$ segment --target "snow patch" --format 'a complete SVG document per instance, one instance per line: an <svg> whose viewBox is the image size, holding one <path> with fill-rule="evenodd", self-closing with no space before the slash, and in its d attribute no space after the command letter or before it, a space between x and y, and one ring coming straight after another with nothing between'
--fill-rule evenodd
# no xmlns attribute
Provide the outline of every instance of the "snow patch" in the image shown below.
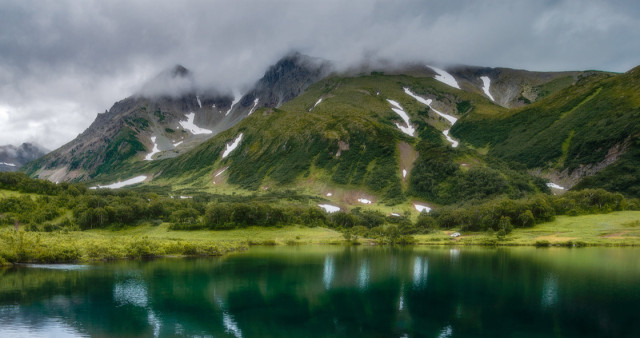
<svg viewBox="0 0 640 338"><path fill-rule="evenodd" d="M182 199L190 199L193 197L189 196L179 196L181 200Z"/></svg>
<svg viewBox="0 0 640 338"><path fill-rule="evenodd" d="M327 197L331 197L333 194L330 192L326 194Z"/></svg>
<svg viewBox="0 0 640 338"><path fill-rule="evenodd" d="M426 105L437 114L445 119L451 123L451 126L457 122L457 118L453 116L443 113L435 109L431 106L432 100L430 99L425 99L413 93L406 87L404 87L404 92L418 101ZM457 140L452 139L449 135L449 129L442 131L445 137L452 145L455 149L459 144Z"/></svg>
<svg viewBox="0 0 640 338"><path fill-rule="evenodd" d="M320 103L322 102L322 98L320 98L314 105L313 107L309 109L309 112L313 109Z"/></svg>
<svg viewBox="0 0 640 338"><path fill-rule="evenodd" d="M398 217L402 216L401 215L397 213L391 213L391 216Z"/></svg>
<svg viewBox="0 0 640 338"><path fill-rule="evenodd" d="M318 204L319 207L323 209L328 213L332 213L340 211L340 209L339 207L327 204Z"/></svg>
<svg viewBox="0 0 640 338"><path fill-rule="evenodd" d="M427 206L419 204L414 204L414 208L419 212L427 211L425 212L429 213L431 210L431 208Z"/></svg>
<svg viewBox="0 0 640 338"><path fill-rule="evenodd" d="M11 166L12 167L16 167L16 165L12 163L2 162L0 162L1 165Z"/></svg>
<svg viewBox="0 0 640 338"><path fill-rule="evenodd" d="M147 154L145 158L146 161L151 161L154 154L159 153L160 151L156 142L156 137L152 135L151 140L153 144L153 148L151 152L152 153Z"/></svg>
<svg viewBox="0 0 640 338"><path fill-rule="evenodd" d="M257 106L259 100L257 97L255 100L254 98L254 103L252 108L250 110L248 114L248 116L252 114L255 110Z"/></svg>
<svg viewBox="0 0 640 338"><path fill-rule="evenodd" d="M435 109L431 106L432 100L430 99L425 99L415 94L408 89L410 88L404 87L404 92L418 101L426 105L437 114L444 118L448 121L453 125L457 122L457 118L451 115L446 114L439 111Z"/></svg>
<svg viewBox="0 0 640 338"><path fill-rule="evenodd" d="M561 186L551 182L545 184L550 188L561 190L565 190L565 188Z"/></svg>
<svg viewBox="0 0 640 338"><path fill-rule="evenodd" d="M360 198L359 197L358 202L365 204L372 204L372 201L369 200L364 198Z"/></svg>
<svg viewBox="0 0 640 338"><path fill-rule="evenodd" d="M243 95L235 95L229 110L225 113L225 117L226 116L231 112L234 107L240 100L242 96Z"/></svg>
<svg viewBox="0 0 640 338"><path fill-rule="evenodd" d="M407 174L407 170L405 168L404 170L403 168L402 173L403 178L406 178Z"/></svg>
<svg viewBox="0 0 640 338"><path fill-rule="evenodd" d="M232 151L236 149L242 139L243 135L243 133L240 133L236 139L230 144L226 144L226 148L222 155L222 158L226 158Z"/></svg>
<svg viewBox="0 0 640 338"><path fill-rule="evenodd" d="M196 96L197 101L200 108L202 108L202 104L199 98L199 96Z"/></svg>
<svg viewBox="0 0 640 338"><path fill-rule="evenodd" d="M432 66L427 66L437 73L438 74L434 77L436 80L455 88L460 89L460 88L457 82L453 76L449 73L442 69Z"/></svg>
<svg viewBox="0 0 640 338"><path fill-rule="evenodd" d="M482 90L484 91L485 95L495 102L495 100L490 92L490 85L491 81L489 77L487 76L483 76L479 78L482 80L483 84Z"/></svg>
<svg viewBox="0 0 640 338"><path fill-rule="evenodd" d="M101 188L112 189L116 189L131 185L137 184L142 182L146 180L147 176L142 175L123 181L119 181L115 183L108 185L103 185L105 186L98 185L94 187L89 188L91 189L97 189Z"/></svg>
<svg viewBox="0 0 640 338"><path fill-rule="evenodd" d="M396 123L396 126L403 132L408 135L413 137L415 133L415 128L410 124L408 115L403 109L398 102L388 99L386 100L393 106L392 110L402 118L406 125L406 127L401 125L398 123Z"/></svg>
<svg viewBox="0 0 640 338"><path fill-rule="evenodd" d="M456 148L458 145L459 144L458 141L455 140L449 136L449 129L445 130L444 129L443 134L444 134L446 139L451 143L453 148Z"/></svg>
<svg viewBox="0 0 640 338"><path fill-rule="evenodd" d="M216 174L215 173L215 177L217 177L224 173L228 168L229 167L226 167L224 168Z"/></svg>
<svg viewBox="0 0 640 338"><path fill-rule="evenodd" d="M174 148L177 147L185 141L180 141L178 142L173 144Z"/></svg>
<svg viewBox="0 0 640 338"><path fill-rule="evenodd" d="M207 129L201 128L195 125L194 122L195 117L195 113L191 113L184 115L186 116L188 120L186 121L179 121L179 123L182 127L183 129L188 131L192 133L191 134L195 135L202 134L212 134L212 131Z"/></svg>

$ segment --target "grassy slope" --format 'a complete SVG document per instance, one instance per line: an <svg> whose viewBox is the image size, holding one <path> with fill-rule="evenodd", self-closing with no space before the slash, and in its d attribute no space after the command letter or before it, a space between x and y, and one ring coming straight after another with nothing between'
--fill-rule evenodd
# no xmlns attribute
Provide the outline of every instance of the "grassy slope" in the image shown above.
<svg viewBox="0 0 640 338"><path fill-rule="evenodd" d="M483 115L503 114L506 110L492 103L482 96L454 89L428 77L374 74L352 77L331 77L314 84L303 94L279 108L260 110L231 129L220 134L189 153L174 159L153 163L144 169L162 172L151 184L162 186L176 185L177 189L223 193L241 193L272 188L295 189L304 194L324 197L327 191L340 193L329 199L337 205L353 205L358 196L365 196L377 202L395 204L404 200L407 194L420 199L428 199L433 196L413 188L422 172L434 170L428 165L415 165L404 183L402 177L401 161L398 143L404 142L421 151L418 163L441 153L437 148L451 148L440 132L450 125L425 106L404 93L403 87L408 87L418 95L435 98L440 110L460 116L471 112ZM461 149L447 150L448 156L435 162L445 161L452 166L451 178L440 190L447 191L447 198L429 200L436 203L451 203L458 195L449 192L463 173L470 168L488 166L484 157L473 150ZM417 137L410 137L399 131L395 124L402 121L392 110L387 98L401 103L417 130ZM241 133L243 137L241 145L224 160L220 156L226 145ZM513 182L514 172L503 172L504 166L494 165L491 174L506 177L508 182ZM213 175L227 166L225 173L218 177ZM324 100L314 107L320 97ZM339 149L348 144L349 149Z"/></svg>
<svg viewBox="0 0 640 338"><path fill-rule="evenodd" d="M521 163L530 168L552 168L560 171L565 170L571 171L582 166L602 162L613 147L617 146L628 149L619 162L589 181L580 187L603 187L616 191L621 191L633 196L640 196L640 181L631 177L623 184L611 185L606 182L615 182L621 171L616 168L620 165L631 168L640 166L637 155L638 141L640 126L640 67L627 73L613 76L608 74L597 74L581 79L578 83L528 107L491 118L475 114L470 114L462 119L452 130L452 134L477 147L490 146L489 155ZM631 175L637 177L637 171L633 169Z"/></svg>

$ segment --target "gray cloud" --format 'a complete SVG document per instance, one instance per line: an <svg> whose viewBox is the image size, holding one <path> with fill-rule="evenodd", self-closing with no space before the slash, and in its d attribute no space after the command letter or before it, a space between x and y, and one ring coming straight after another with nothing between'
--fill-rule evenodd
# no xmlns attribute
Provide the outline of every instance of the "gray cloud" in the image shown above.
<svg viewBox="0 0 640 338"><path fill-rule="evenodd" d="M287 52L294 50L333 61L340 67L352 66L366 58L391 60L399 62L420 60L444 64L464 64L511 67L538 70L597 69L613 71L625 71L640 63L640 21L640 6L636 1L560 0L462 0L453 2L416 0L398 1L344 0L304 1L299 0L163 1L154 0L130 1L75 1L71 0L33 1L18 0L0 2L0 144L36 141L52 149L70 140L90 124L97 113L109 108L112 103L142 89L143 84L163 70L180 63L194 72L194 80L199 86L230 90L245 87L260 77L266 68Z"/></svg>

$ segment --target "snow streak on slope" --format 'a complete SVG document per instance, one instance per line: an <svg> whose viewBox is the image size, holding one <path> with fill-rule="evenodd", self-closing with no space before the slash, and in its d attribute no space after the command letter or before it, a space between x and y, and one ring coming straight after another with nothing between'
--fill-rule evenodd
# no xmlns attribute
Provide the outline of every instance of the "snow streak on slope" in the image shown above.
<svg viewBox="0 0 640 338"><path fill-rule="evenodd" d="M403 126L396 122L396 126L403 132L408 135L413 137L415 133L415 128L410 124L408 115L403 109L398 102L388 99L386 100L393 106L395 106L391 109L396 113L402 118L406 125L406 127Z"/></svg>
<svg viewBox="0 0 640 338"><path fill-rule="evenodd" d="M561 186L560 186L557 184L550 182L545 184L550 188L552 188L560 190L565 190L565 188Z"/></svg>
<svg viewBox="0 0 640 338"><path fill-rule="evenodd" d="M495 102L495 100L490 92L490 85L491 81L489 77L487 76L483 76L479 78L482 80L483 84L483 88L482 88L484 92L491 100Z"/></svg>
<svg viewBox="0 0 640 338"><path fill-rule="evenodd" d="M147 154L144 160L151 161L154 154L161 152L160 151L156 142L156 137L152 135L151 140L153 144L153 148L151 152L152 153Z"/></svg>
<svg viewBox="0 0 640 338"><path fill-rule="evenodd" d="M430 66L427 67L431 68L434 72L438 73L437 74L434 78L439 81L450 86L455 88L460 89L460 88L457 82L453 76L449 73L442 69L436 67Z"/></svg>
<svg viewBox="0 0 640 338"><path fill-rule="evenodd" d="M12 163L2 162L0 162L0 165L4 165L8 166L15 167L16 165Z"/></svg>
<svg viewBox="0 0 640 338"><path fill-rule="evenodd" d="M236 149L242 139L243 135L243 133L240 133L236 139L230 144L226 144L226 148L222 155L222 158L226 158L232 151Z"/></svg>
<svg viewBox="0 0 640 338"><path fill-rule="evenodd" d="M459 144L458 141L455 140L449 136L449 129L445 130L444 129L443 133L446 139L451 143L453 148L456 148L458 145Z"/></svg>
<svg viewBox="0 0 640 338"><path fill-rule="evenodd" d="M251 109L248 114L248 116L252 114L255 110L257 106L259 100L257 97L255 100L254 98L254 103L252 108Z"/></svg>
<svg viewBox="0 0 640 338"><path fill-rule="evenodd" d="M320 98L314 105L313 107L309 109L309 112L313 109L320 103L322 102L322 98Z"/></svg>
<svg viewBox="0 0 640 338"><path fill-rule="evenodd" d="M444 118L451 123L451 125L455 124L457 120L455 117L441 112L435 109L431 106L432 100L430 99L425 99L411 92L408 88L404 87L404 92L418 101L428 106L432 110L439 115ZM442 131L445 137L452 145L455 148L460 144L449 136L449 129Z"/></svg>
<svg viewBox="0 0 640 338"><path fill-rule="evenodd" d="M234 99L233 100L229 110L225 113L225 116L227 116L232 110L235 105L239 102L242 97L242 95L235 95Z"/></svg>
<svg viewBox="0 0 640 338"><path fill-rule="evenodd" d="M201 102L199 98L199 96L196 96L197 101L200 108L202 108L202 106Z"/></svg>
<svg viewBox="0 0 640 338"><path fill-rule="evenodd" d="M184 129L190 132L194 135L201 134L211 134L212 132L213 131L207 129L201 128L195 125L194 123L195 113L191 113L186 115L186 116L188 120L186 121L179 121L179 123L183 128Z"/></svg>
<svg viewBox="0 0 640 338"><path fill-rule="evenodd" d="M116 189L131 185L137 184L142 182L146 180L147 176L142 175L120 182L121 181L112 184L103 186L99 185L95 187L91 187L90 189L103 188L112 189Z"/></svg>

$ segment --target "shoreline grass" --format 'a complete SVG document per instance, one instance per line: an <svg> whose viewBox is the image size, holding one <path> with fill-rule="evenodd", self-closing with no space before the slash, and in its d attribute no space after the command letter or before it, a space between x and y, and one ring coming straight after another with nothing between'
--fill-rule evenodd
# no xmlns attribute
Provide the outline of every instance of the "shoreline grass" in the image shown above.
<svg viewBox="0 0 640 338"><path fill-rule="evenodd" d="M148 224L132 227L77 231L35 232L15 231L11 226L0 230L0 265L10 265L14 263L54 263L99 261L174 256L220 256L231 252L245 250L252 245L350 245L355 243L344 240L344 236L336 230L320 227L309 227L297 225L278 227L251 227L242 229L215 231L208 230L180 231L171 231L167 223L155 226ZM439 230L428 234L414 235L416 246L562 246L566 247L583 246L640 246L640 211L624 211L606 214L575 216L558 216L555 221L536 225L532 228L518 229L501 239L491 232L464 232L457 239L449 236L457 230ZM361 237L356 244L378 245L379 240Z"/></svg>

